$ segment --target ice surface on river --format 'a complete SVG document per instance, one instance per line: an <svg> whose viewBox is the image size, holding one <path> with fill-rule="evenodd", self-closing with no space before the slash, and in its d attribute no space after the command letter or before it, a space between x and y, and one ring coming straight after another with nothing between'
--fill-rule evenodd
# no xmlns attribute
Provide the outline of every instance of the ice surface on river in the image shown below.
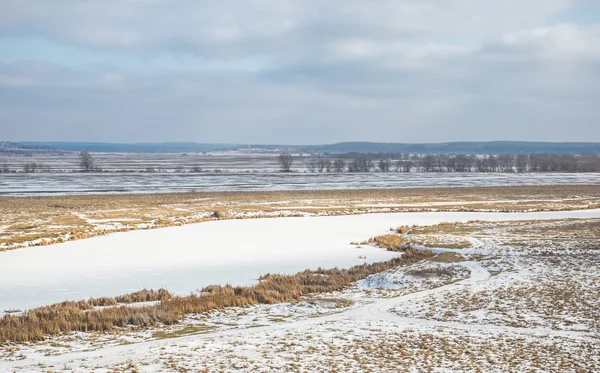
<svg viewBox="0 0 600 373"><path fill-rule="evenodd" d="M170 173L161 174L151 173L108 173L92 174L70 173L58 173L56 174L8 174L0 175L0 195L42 195L65 194L114 193L146 193L202 191L244 191L343 189L388 188L433 187L490 186L600 184L600 174L594 173L570 174L552 174L454 173L344 173L340 174L284 173L204 173L200 174Z"/></svg>
<svg viewBox="0 0 600 373"><path fill-rule="evenodd" d="M349 243L389 232L390 227L408 224L434 224L445 221L490 220L508 220L600 217L600 209L583 211L523 213L403 213L324 217L284 218L216 221L180 227L122 233L53 245L0 252L0 311L7 309L22 309L67 300L75 300L89 297L112 296L142 289L163 287L180 294L187 294L210 284L224 284L245 285L254 283L261 274L278 272L293 273L309 268L326 267L348 267L365 261L358 256L366 256L368 262L387 260L396 254L373 247L365 246L357 248Z"/></svg>

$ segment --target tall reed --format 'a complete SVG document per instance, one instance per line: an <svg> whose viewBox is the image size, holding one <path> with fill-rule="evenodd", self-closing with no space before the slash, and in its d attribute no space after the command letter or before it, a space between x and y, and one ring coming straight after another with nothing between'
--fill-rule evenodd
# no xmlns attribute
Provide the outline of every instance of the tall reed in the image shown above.
<svg viewBox="0 0 600 373"><path fill-rule="evenodd" d="M127 326L143 326L170 325L181 321L186 314L199 313L230 307L241 307L258 304L270 304L293 301L305 295L316 293L323 293L342 290L354 282L376 273L382 272L395 267L411 264L434 255L432 252L407 248L401 256L385 262L358 265L347 269L328 269L306 270L293 275L268 274L261 277L258 284L249 287L211 286L204 288L201 294L179 297L175 297L163 289L157 291L145 290L121 297L73 302L65 302L33 309L22 315L7 315L0 319L0 344L8 341L17 342L39 341L49 337L74 332L109 332ZM116 304L136 301L160 300L160 304L135 307ZM98 305L118 305L111 307L97 308Z"/></svg>

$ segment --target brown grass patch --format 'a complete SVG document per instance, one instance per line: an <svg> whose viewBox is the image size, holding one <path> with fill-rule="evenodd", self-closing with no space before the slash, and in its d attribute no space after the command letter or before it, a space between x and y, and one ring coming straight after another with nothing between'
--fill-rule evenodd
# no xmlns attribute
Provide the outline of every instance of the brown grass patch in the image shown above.
<svg viewBox="0 0 600 373"><path fill-rule="evenodd" d="M366 243L368 244L375 245L381 248L385 249L389 251L403 251L407 246L407 242L401 235L384 235L370 238Z"/></svg>
<svg viewBox="0 0 600 373"><path fill-rule="evenodd" d="M405 234L409 232L411 228L409 226L405 225L404 226L400 226L395 229L396 233L401 234Z"/></svg>
<svg viewBox="0 0 600 373"><path fill-rule="evenodd" d="M164 297L161 303L153 306L135 307L122 306L99 309L93 309L94 301L67 302L33 309L20 316L8 315L0 319L0 342L25 342L42 340L48 336L74 332L105 332L128 326L143 326L170 325L181 321L186 314L199 313L230 307L240 307L258 304L271 304L296 300L303 296L316 293L324 293L342 290L349 285L370 275L388 270L395 267L414 263L434 256L431 252L407 248L401 257L385 262L358 265L347 269L326 269L308 270L292 275L268 274L261 277L258 284L250 287L210 286L204 289L202 294L182 297L171 297L167 293L143 291L119 299L141 299L148 300L149 294L157 298ZM104 297L102 303L107 304L112 302Z"/></svg>
<svg viewBox="0 0 600 373"><path fill-rule="evenodd" d="M580 185L576 186L541 186L391 189L304 191L258 192L207 192L125 195L99 195L0 197L0 213L7 227L0 235L0 250L9 250L31 245L31 241L38 239L48 239L38 245L43 245L119 232L138 229L139 224L145 229L196 223L218 219L285 216L290 214L290 205L295 212L331 215L343 215L376 212L432 211L428 203L445 203L435 207L435 211L479 211L500 210L504 211L585 209L600 205L600 185ZM110 227L105 230L87 219L102 220ZM398 233L405 234L406 227L400 227ZM376 208L360 207L372 203Z"/></svg>
<svg viewBox="0 0 600 373"><path fill-rule="evenodd" d="M432 257L427 260L434 262L451 263L455 263L459 262L464 261L464 257L461 255L457 253L453 252L446 252L439 254Z"/></svg>
<svg viewBox="0 0 600 373"><path fill-rule="evenodd" d="M434 268L422 268L410 270L405 272L408 275L419 277L427 278L436 277L452 277L455 275L455 271L451 268L436 267Z"/></svg>

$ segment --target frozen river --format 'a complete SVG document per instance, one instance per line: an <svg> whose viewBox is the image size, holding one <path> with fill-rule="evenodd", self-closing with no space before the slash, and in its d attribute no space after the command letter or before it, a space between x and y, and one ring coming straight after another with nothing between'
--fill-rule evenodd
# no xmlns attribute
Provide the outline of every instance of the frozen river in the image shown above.
<svg viewBox="0 0 600 373"><path fill-rule="evenodd" d="M365 262L358 256L366 256L369 262L387 260L397 254L373 247L356 248L349 242L365 240L372 236L389 233L389 228L407 224L434 224L446 221L489 220L509 220L600 217L600 209L583 211L522 213L404 213L325 217L283 218L215 221L185 226L122 233L53 245L20 249L0 253L0 314L7 309L24 309L66 300L77 300L89 297L112 296L142 289L164 287L177 294L188 294L210 284L248 285L255 282L260 275L267 273L294 273L305 269L347 267Z"/></svg>
<svg viewBox="0 0 600 373"><path fill-rule="evenodd" d="M108 173L92 174L70 173L57 173L55 174L0 174L0 195L34 195L112 193L147 193L203 191L250 191L283 190L352 189L379 188L445 187L538 185L600 184L600 173L562 174L538 174L534 173L520 174L486 173L362 173L323 174L303 173L179 173Z"/></svg>

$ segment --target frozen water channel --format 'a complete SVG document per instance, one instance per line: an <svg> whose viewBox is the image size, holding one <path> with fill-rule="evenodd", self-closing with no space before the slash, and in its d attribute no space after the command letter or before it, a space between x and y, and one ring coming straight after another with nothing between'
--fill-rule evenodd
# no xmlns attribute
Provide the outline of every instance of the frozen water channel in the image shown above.
<svg viewBox="0 0 600 373"><path fill-rule="evenodd" d="M555 173L544 174L532 173L368 173L263 173L203 173L199 174L187 173L110 173L88 174L75 173L39 174L3 174L0 178L0 195L51 195L84 194L145 193L203 191L249 191L294 190L351 189L387 188L494 186L548 185L600 184L600 173L571 173L567 174Z"/></svg>
<svg viewBox="0 0 600 373"><path fill-rule="evenodd" d="M566 218L600 218L600 209L584 211L521 213L448 213L444 212L377 214L325 217L283 218L215 221L185 226L123 233L43 247L36 247L0 252L0 314L7 309L22 309L69 300L77 300L89 297L112 296L142 289L164 287L177 294L188 294L210 284L248 285L254 283L262 273L293 273L310 268L347 267L364 262L359 256L366 256L368 262L387 260L397 254L372 247L355 248L349 242L365 240L372 236L389 232L389 228L407 224L435 224L446 221L551 219Z"/></svg>

